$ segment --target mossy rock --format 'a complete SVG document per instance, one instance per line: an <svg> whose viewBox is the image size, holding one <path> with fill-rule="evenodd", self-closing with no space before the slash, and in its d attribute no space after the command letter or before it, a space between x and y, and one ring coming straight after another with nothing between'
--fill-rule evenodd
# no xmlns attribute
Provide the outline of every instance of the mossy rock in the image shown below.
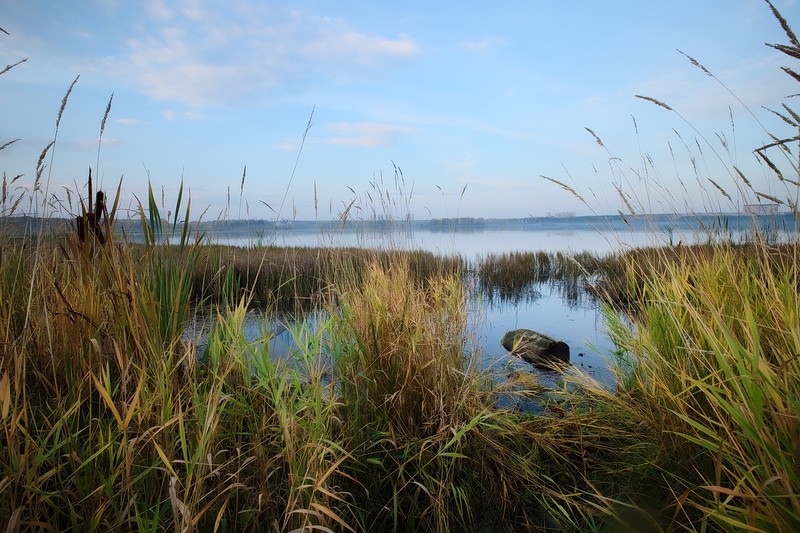
<svg viewBox="0 0 800 533"><path fill-rule="evenodd" d="M501 341L502 345L513 354L538 367L551 369L561 367L569 363L570 356L569 347L565 342L554 339L546 335L527 329L517 329L506 332Z"/></svg>

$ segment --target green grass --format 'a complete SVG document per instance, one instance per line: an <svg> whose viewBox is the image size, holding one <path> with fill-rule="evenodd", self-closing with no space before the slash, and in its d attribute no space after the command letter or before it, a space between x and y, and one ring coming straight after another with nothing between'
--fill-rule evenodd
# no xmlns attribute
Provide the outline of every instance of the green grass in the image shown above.
<svg viewBox="0 0 800 533"><path fill-rule="evenodd" d="M622 393L634 395L629 408L652 428L665 457L655 465L676 493L675 512L701 524L712 524L723 529L792 530L800 523L800 482L796 462L800 431L797 415L800 404L800 326L798 320L798 248L796 244L773 249L767 245L744 248L719 245L681 255L682 262L664 258L662 271L639 278L636 289L640 299L631 314L637 333L617 321L614 328L616 343L631 355L621 367Z"/></svg>

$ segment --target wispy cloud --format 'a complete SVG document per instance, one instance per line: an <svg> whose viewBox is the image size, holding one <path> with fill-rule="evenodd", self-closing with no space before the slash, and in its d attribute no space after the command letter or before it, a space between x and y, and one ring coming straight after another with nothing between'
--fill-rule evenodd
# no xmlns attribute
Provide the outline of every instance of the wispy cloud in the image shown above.
<svg viewBox="0 0 800 533"><path fill-rule="evenodd" d="M335 144L366 148L374 148L392 146L399 138L412 132L411 128L386 124L364 122L358 123L340 123L328 124L325 129L334 134L329 137L324 138L320 141L327 144Z"/></svg>
<svg viewBox="0 0 800 533"><path fill-rule="evenodd" d="M644 81L633 88L634 93L653 97L668 104L682 114L694 118L715 118L726 115L729 107L741 109L738 99L745 103L752 110L756 110L761 106L768 106L796 91L796 83L779 68L786 62L776 52L744 60L736 67L713 73L725 86L710 78L698 69L690 66L684 69L667 72L656 78Z"/></svg>
<svg viewBox="0 0 800 533"><path fill-rule="evenodd" d="M236 2L222 10L203 0L185 0L167 5L163 0L151 0L146 9L148 33L127 41L126 55L115 59L117 72L125 76L153 98L196 106L215 105L234 106L244 98L268 99L279 90L290 93L321 78L347 82L403 59L413 58L422 52L412 37L402 35L389 37L358 32L341 18L315 16L282 7L270 7L251 0Z"/></svg>
<svg viewBox="0 0 800 533"><path fill-rule="evenodd" d="M506 45L507 41L506 39L498 36L486 36L479 39L462 42L461 47L467 51L477 53L481 55L484 55L496 48Z"/></svg>
<svg viewBox="0 0 800 533"><path fill-rule="evenodd" d="M190 111L177 111L166 109L161 110L161 114L165 119L169 121L182 120L201 120L205 118L203 114L196 111L188 110Z"/></svg>
<svg viewBox="0 0 800 533"><path fill-rule="evenodd" d="M91 148L98 148L99 138L83 138L81 139L76 139L68 140L63 143L67 149L76 150L83 150ZM102 140L102 146L107 146L124 144L124 140L115 138L105 137Z"/></svg>
<svg viewBox="0 0 800 533"><path fill-rule="evenodd" d="M114 122L121 125L130 126L139 125L144 124L144 121L138 119L130 118L118 118L113 120Z"/></svg>
<svg viewBox="0 0 800 533"><path fill-rule="evenodd" d="M273 144L273 148L280 150L287 151L297 151L300 147L299 143L287 141Z"/></svg>
<svg viewBox="0 0 800 533"><path fill-rule="evenodd" d="M158 21L166 21L172 19L174 15L174 11L168 7L163 0L150 0L147 5L147 12L151 19Z"/></svg>

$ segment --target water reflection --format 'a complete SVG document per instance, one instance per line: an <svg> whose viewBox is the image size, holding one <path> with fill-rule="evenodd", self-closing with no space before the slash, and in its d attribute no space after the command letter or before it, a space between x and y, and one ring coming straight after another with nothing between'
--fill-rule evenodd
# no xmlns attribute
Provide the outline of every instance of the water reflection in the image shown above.
<svg viewBox="0 0 800 533"><path fill-rule="evenodd" d="M569 344L572 364L602 384L612 388L615 379L609 367L614 347L607 334L607 323L594 298L577 286L558 283L540 283L528 290L509 298L482 298L475 302L476 308L470 311L481 319L477 320L476 342L481 348L485 368L508 374L519 371L535 371L546 386L555 386L561 378L558 372L537 370L521 359L508 353L501 345L501 339L507 331L521 328L534 330Z"/></svg>
<svg viewBox="0 0 800 533"><path fill-rule="evenodd" d="M578 286L571 283L550 282L534 284L514 293L498 291L491 292L475 291L467 303L473 337L472 352L479 357L480 368L494 374L496 386L505 381L519 379L520 375L533 375L542 387L559 387L563 377L561 373L536 368L503 348L500 340L507 331L521 328L532 329L569 344L572 365L608 388L614 388L614 377L609 367L613 346L606 333L606 322L595 300ZM252 350L268 349L270 356L291 364L295 352L303 353L302 345L307 344L319 325L328 318L324 312L316 311L299 316L270 314L252 309L244 316L243 333ZM215 317L198 316L186 333L198 346L198 353L203 354L210 329L214 325ZM502 405L530 410L524 398L510 396L501 398Z"/></svg>

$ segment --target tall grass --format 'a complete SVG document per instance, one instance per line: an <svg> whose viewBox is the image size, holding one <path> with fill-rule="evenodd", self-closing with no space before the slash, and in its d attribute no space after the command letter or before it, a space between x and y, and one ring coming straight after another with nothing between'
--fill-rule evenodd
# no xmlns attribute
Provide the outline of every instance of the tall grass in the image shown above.
<svg viewBox="0 0 800 533"><path fill-rule="evenodd" d="M543 515L538 486L544 485L530 440L535 434L524 426L530 415L498 410L470 355L463 286L457 273L418 279L409 255L378 256L364 267L345 262L336 265L339 280L328 291L330 317L313 330L301 324L292 327L298 348L286 359L272 358L267 337L247 341L242 328L251 300L233 294L213 307L216 318L203 351L180 336L193 304L188 275L203 245L189 238L167 241L175 224L166 226L153 205L142 219L153 238L135 248L111 238L107 245L90 245L73 235L38 252L40 278L29 277L9 257L28 259L23 246L3 256L3 269L16 284L1 287L20 303L3 309L4 342L0 404L3 423L0 451L0 519L10 530L33 528L105 530L310 530L469 529L492 518L512 530L516 520L528 525ZM26 308L27 284L34 283L32 311L24 328L15 325ZM526 487L516 498L508 494Z"/></svg>
<svg viewBox="0 0 800 533"><path fill-rule="evenodd" d="M356 248L292 247L242 247L205 244L198 251L199 256L196 267L189 271L194 294L199 297L217 302L226 291L232 290L239 296L247 294L253 305L288 312L308 310L321 306L325 290L341 276L361 278L368 266L376 262L386 265L398 259L408 263L413 277L417 282L444 274L460 272L463 262L458 258L440 258L429 252L420 251L376 250Z"/></svg>
<svg viewBox="0 0 800 533"><path fill-rule="evenodd" d="M664 258L662 272L643 275L634 262L628 266L640 276L637 285L638 300L632 315L635 331L621 324L611 313L615 341L628 355L620 366L623 392L636 396L629 408L655 431L664 455L656 465L675 492L674 513L699 527L713 525L725 529L791 531L800 523L800 479L796 465L800 437L797 410L800 405L800 368L797 354L800 347L800 328L798 324L798 248L796 244L782 248L778 256L766 246L756 246L746 254L731 246L718 245L701 253L689 251L682 262Z"/></svg>
<svg viewBox="0 0 800 533"><path fill-rule="evenodd" d="M487 258L478 271L488 290L512 290L559 276L591 284L608 303L607 314L618 349L618 387L607 391L573 370L563 375L560 388L543 392L528 379L499 385L480 371L466 311L465 264L418 253L313 250L240 249L209 246L189 228L190 205L180 193L168 221L162 216L151 189L146 204L138 204L145 243L133 245L118 237L105 212L104 241L77 233L0 235L0 435L0 523L8 530L354 531L591 530L701 530L795 531L800 523L800 385L798 243L778 244L757 235L744 246L716 238L707 245L637 250L603 259L529 254ZM249 308L308 298L323 303L328 315L314 328L300 322L290 327L296 346L285 359L270 353L269 335L247 340L242 329ZM187 323L201 306L215 317L203 348L183 335ZM499 408L499 393L524 395L538 403L537 414ZM16 179L3 179L3 215L15 210L23 191L8 191ZM800 59L800 43L776 11L791 43L777 49ZM786 148L798 138L777 139L759 152ZM383 208L406 209L408 204L387 200ZM795 123L796 114L787 106L782 114Z"/></svg>
<svg viewBox="0 0 800 533"><path fill-rule="evenodd" d="M595 482L593 494L605 501L623 501L658 518L657 527L665 529L748 531L796 531L800 525L800 471L797 466L800 443L798 412L800 405L800 341L798 265L798 245L795 238L779 246L759 230L744 244L735 244L710 227L713 236L706 245L635 250L621 256L620 273L615 279L607 277L599 288L604 297L624 309L626 319L620 318L619 307L607 309L611 333L618 346L618 392L613 401L603 402L607 409L640 421L639 442L655 447L659 453L645 457L649 467L641 470L643 483L650 486L649 494ZM729 169L743 198L762 198L786 206L796 214L797 183L778 169L787 165L794 176L799 170L789 147L799 138L772 136L774 142L755 150L787 193L782 198L757 191L737 167ZM790 44L773 46L794 59L800 59L800 44L784 18L768 3L787 34ZM624 459L610 468L606 480L622 477L632 464ZM781 114L791 126L797 128L796 113L786 104ZM630 450L637 443L622 436L617 447ZM667 104L651 97L642 97L670 112L678 113ZM698 137L716 155L715 148L697 131ZM770 159L767 150L777 151L780 161ZM688 58L708 75L714 76L694 59ZM625 202L632 214L638 209L629 201ZM797 80L793 68L784 68Z"/></svg>

